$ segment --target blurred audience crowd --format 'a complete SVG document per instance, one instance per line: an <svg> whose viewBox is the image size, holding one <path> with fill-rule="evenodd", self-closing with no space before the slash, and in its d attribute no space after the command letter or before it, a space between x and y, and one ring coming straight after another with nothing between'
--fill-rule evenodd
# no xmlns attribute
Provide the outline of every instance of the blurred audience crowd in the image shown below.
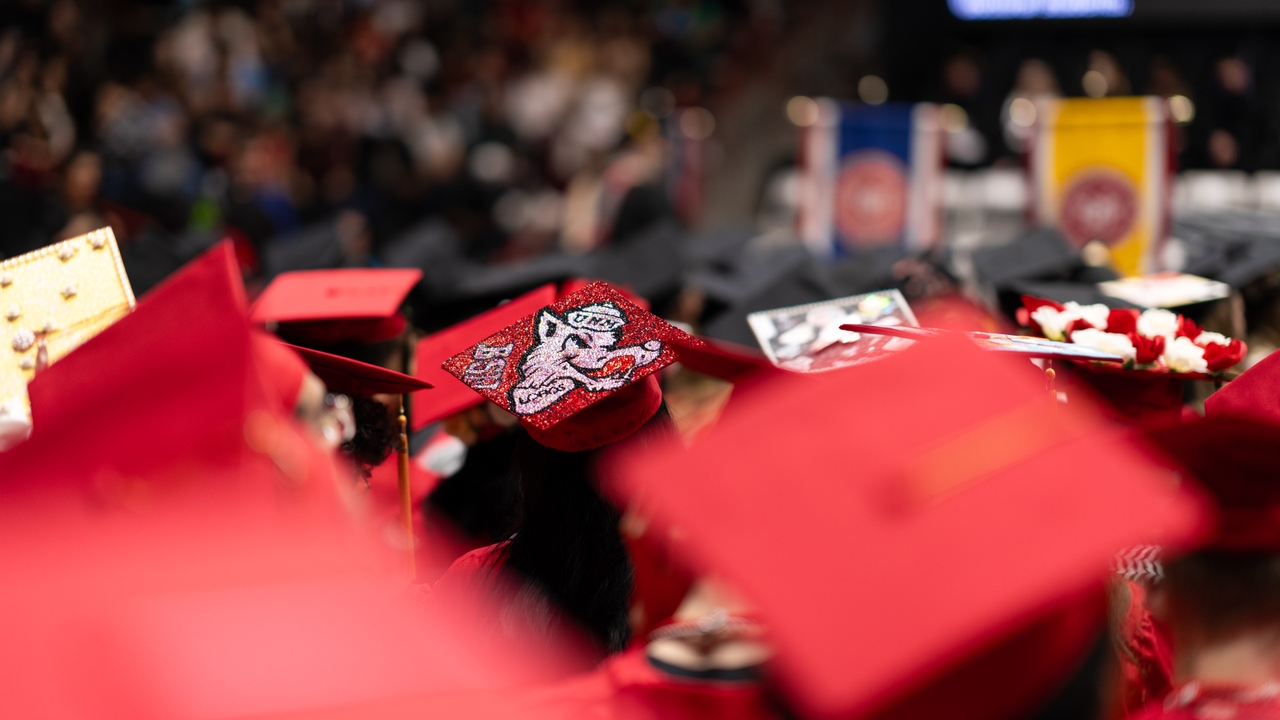
<svg viewBox="0 0 1280 720"><path fill-rule="evenodd" d="M670 206L666 190L690 184L665 158L668 141L705 140L715 121L704 105L733 59L732 41L749 13L731 3L604 4L581 7L550 2L450 2L303 0L189 3L103 2L19 0L0 8L0 216L0 256L11 256L110 222L140 272L141 291L168 266L226 233L235 237L250 275L260 271L260 252L269 242L335 218L346 265L376 264L379 247L425 217L443 218L470 258L482 262L512 261L558 247L572 254L585 252L607 240L630 188L654 188L639 204L640 220L696 210Z"/></svg>

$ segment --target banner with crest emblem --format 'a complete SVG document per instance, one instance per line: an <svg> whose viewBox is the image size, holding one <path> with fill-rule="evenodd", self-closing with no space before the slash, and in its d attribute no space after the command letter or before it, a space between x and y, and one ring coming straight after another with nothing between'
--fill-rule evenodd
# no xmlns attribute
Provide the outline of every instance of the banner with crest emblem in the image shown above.
<svg viewBox="0 0 1280 720"><path fill-rule="evenodd" d="M799 146L800 188L798 231L805 244L818 256L833 257L893 245L909 250L928 248L938 240L941 231L942 167L943 152L937 105L926 103L869 105L818 98L819 113L816 122L801 129Z"/></svg>
<svg viewBox="0 0 1280 720"><path fill-rule="evenodd" d="M1123 275L1134 276L1159 270L1158 253L1168 230L1170 189L1173 169L1172 132L1162 99L1155 97L1122 97L1118 98L1042 100L1037 105L1037 125L1030 151L1034 218L1041 224L1057 227L1077 249L1097 240L1108 248L1112 265Z"/></svg>

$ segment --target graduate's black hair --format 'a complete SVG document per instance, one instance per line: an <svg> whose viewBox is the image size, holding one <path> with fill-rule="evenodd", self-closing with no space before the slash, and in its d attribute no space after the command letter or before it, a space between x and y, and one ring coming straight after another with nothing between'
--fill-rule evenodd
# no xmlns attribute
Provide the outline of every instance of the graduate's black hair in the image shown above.
<svg viewBox="0 0 1280 720"><path fill-rule="evenodd" d="M387 405L368 397L351 397L356 430L354 437L340 446L340 450L353 461L363 477L369 477L372 469L386 460L398 442L399 430L398 422Z"/></svg>
<svg viewBox="0 0 1280 720"><path fill-rule="evenodd" d="M515 450L521 430L513 427L493 437L480 440L468 449L464 464L457 472L441 481L423 502L424 511L438 513L444 516L468 536L490 543L507 539L517 521L521 502L518 476L514 461Z"/></svg>
<svg viewBox="0 0 1280 720"><path fill-rule="evenodd" d="M602 497L596 486L596 460L600 451L567 452L546 448L522 432L516 448L516 464L519 471L522 496L522 516L515 534L502 550L506 569L535 588L570 620L575 622L608 653L624 649L630 639L629 604L634 572L619 532L620 512ZM621 442L655 442L674 435L675 429L665 404L641 429Z"/></svg>

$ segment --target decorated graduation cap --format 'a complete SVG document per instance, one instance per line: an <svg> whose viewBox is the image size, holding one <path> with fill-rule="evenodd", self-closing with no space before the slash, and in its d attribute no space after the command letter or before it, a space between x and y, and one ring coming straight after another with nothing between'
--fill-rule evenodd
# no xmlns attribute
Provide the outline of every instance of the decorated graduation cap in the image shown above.
<svg viewBox="0 0 1280 720"><path fill-rule="evenodd" d="M379 394L401 395L412 391L430 389L433 385L423 380L378 366L335 355L297 346L288 346L304 360L312 371L324 382L330 391L358 397L368 397Z"/></svg>
<svg viewBox="0 0 1280 720"><path fill-rule="evenodd" d="M654 373L677 360L677 346L698 346L700 341L639 307L605 283L594 283L522 318L446 360L442 367L472 390L515 415L534 439L554 449L577 451L595 448L626 437L655 415L663 399Z"/></svg>
<svg viewBox="0 0 1280 720"><path fill-rule="evenodd" d="M419 429L434 421L453 415L483 402L484 398L445 369L441 365L460 350L474 345L494 333L554 302L557 295L556 286L549 283L458 324L435 333L419 341L416 352L416 376L434 387L429 396L415 396L414 430Z"/></svg>
<svg viewBox="0 0 1280 720"><path fill-rule="evenodd" d="M399 337L407 323L398 310L421 277L421 270L394 268L362 268L287 272L277 276L267 287L252 306L249 319L258 324L275 323L278 335L292 342L309 345L335 345L348 342L376 343Z"/></svg>
<svg viewBox="0 0 1280 720"><path fill-rule="evenodd" d="M112 230L107 227L0 262L0 322L4 343L0 348L0 451L26 438L32 429L26 386L36 373L57 361L129 313L136 303Z"/></svg>
<svg viewBox="0 0 1280 720"><path fill-rule="evenodd" d="M1184 547L1204 523L1200 503L1168 483L1168 473L1082 403L1052 404L1034 367L978 348L964 338L945 336L923 340L890 358L839 372L786 378L758 387L688 451L679 446L622 453L614 469L623 492L645 496L659 527L680 528L687 557L699 571L714 572L738 588L758 610L778 648L777 670L799 706L817 716L869 716L915 696L934 698L938 707L963 707L977 718L1026 678L1018 663L1002 663L1007 672L977 675L971 682L944 682L967 662L1000 647L1064 601L1101 586L1117 549L1152 542ZM1032 659L1041 645L1022 645Z"/></svg>
<svg viewBox="0 0 1280 720"><path fill-rule="evenodd" d="M1185 470L1187 475L1200 483L1216 501L1219 516L1216 530L1209 544L1210 548L1232 551L1280 553L1280 484L1275 481L1280 462L1280 427L1274 419L1262 419L1255 417L1224 415L1204 418L1150 433L1151 440Z"/></svg>

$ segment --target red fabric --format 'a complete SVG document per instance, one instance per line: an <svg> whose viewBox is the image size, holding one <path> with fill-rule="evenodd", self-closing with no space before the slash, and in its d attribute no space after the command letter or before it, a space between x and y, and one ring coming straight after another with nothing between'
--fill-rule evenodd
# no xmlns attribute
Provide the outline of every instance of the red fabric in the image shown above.
<svg viewBox="0 0 1280 720"><path fill-rule="evenodd" d="M286 414L292 414L296 407L303 380L308 370L307 365L298 354L272 336L259 330L254 330L251 334L252 346L255 364L266 385L268 397L274 409Z"/></svg>
<svg viewBox="0 0 1280 720"><path fill-rule="evenodd" d="M772 707L762 685L754 682L731 683L706 681L667 675L652 666L643 647L636 647L612 657L594 671L552 687L531 693L522 712L533 713L536 717L586 718L592 720L700 720L708 718L731 718L735 720L777 720L782 718Z"/></svg>
<svg viewBox="0 0 1280 720"><path fill-rule="evenodd" d="M484 398L441 367L442 363L452 356L526 316L554 302L556 298L555 284L547 284L479 315L422 339L417 345L415 376L431 383L435 389L429 393L418 393L414 395L415 409L414 430L483 402Z"/></svg>
<svg viewBox="0 0 1280 720"><path fill-rule="evenodd" d="M753 348L738 345L734 343L710 338L698 338L701 342L697 345L688 345L677 343L678 361L685 367L695 372L732 382L746 375L757 373L774 374L783 372L771 363L764 354Z"/></svg>
<svg viewBox="0 0 1280 720"><path fill-rule="evenodd" d="M555 653L532 656L511 645L494 654L454 616L415 611L387 570L401 556L389 553L381 539L358 531L337 488L350 480L265 396L229 248L223 244L185 267L139 303L138 309L40 374L30 386L38 424L30 440L2 457L0 501L0 661L0 692L7 717L156 718L389 717L369 710L416 697L421 710L458 718L458 707L428 695L469 688L502 686L538 680Z"/></svg>
<svg viewBox="0 0 1280 720"><path fill-rule="evenodd" d="M662 403L662 392L656 376L651 375L610 394L579 412L545 429L525 424L525 429L534 440L550 448L570 452L577 452L598 448L622 439L632 434L654 416Z"/></svg>
<svg viewBox="0 0 1280 720"><path fill-rule="evenodd" d="M1178 424L1182 417L1182 379L1164 374L1145 374L1133 372L1114 372L1100 371L1085 363L1072 366L1072 375L1087 386L1117 412L1120 418L1146 429L1154 429Z"/></svg>
<svg viewBox="0 0 1280 720"><path fill-rule="evenodd" d="M1130 601L1118 629L1120 683L1119 699L1123 716L1131 716L1149 704L1165 697L1172 688L1172 656L1171 641L1166 628L1157 623L1145 606L1146 590L1140 583L1126 581Z"/></svg>
<svg viewBox="0 0 1280 720"><path fill-rule="evenodd" d="M1050 406L1040 373L1026 363L982 351L962 337L923 340L888 359L820 376L787 377L757 388L695 445L621 454L610 469L623 493L644 498L656 524L680 530L694 570L712 568L749 598L767 623L778 650L776 676L815 714L870 711L887 705L1031 621L1062 600L1103 581L1117 549L1141 543L1183 547L1203 533L1208 520L1200 497L1168 484L1168 473L1082 403ZM1001 692L1007 683L991 675L985 693ZM858 568L852 575L831 568Z"/></svg>
<svg viewBox="0 0 1280 720"><path fill-rule="evenodd" d="M250 320L255 323L389 318L396 315L405 298L423 274L418 269L362 268L286 272L273 279L252 306Z"/></svg>
<svg viewBox="0 0 1280 720"><path fill-rule="evenodd" d="M430 389L431 385L423 380L385 368L344 357L296 346L287 346L306 361L312 371L323 381L331 392L363 397L368 397L378 394L400 395L416 390Z"/></svg>
<svg viewBox="0 0 1280 720"><path fill-rule="evenodd" d="M1217 529L1210 542L1212 547L1222 550L1280 552L1280 484L1275 481L1280 462L1280 425L1246 417L1216 415L1149 434L1151 440L1213 495L1219 510Z"/></svg>
<svg viewBox="0 0 1280 720"><path fill-rule="evenodd" d="M1210 396L1205 403L1206 415L1210 416L1231 414L1250 416L1280 424L1280 353L1274 352L1264 358Z"/></svg>
<svg viewBox="0 0 1280 720"><path fill-rule="evenodd" d="M1101 593L1088 593L1041 614L1029 623L977 652L960 664L913 690L904 698L870 716L875 720L915 720L919 718L947 718L951 720L989 720L1020 717L1046 700L1065 682L1082 662L1092 645L1100 639L1105 617L1105 604Z"/></svg>
<svg viewBox="0 0 1280 720"><path fill-rule="evenodd" d="M107 457L111 458L112 472L124 476L145 474L184 448L190 449L192 463L208 462L215 466L232 458L219 459L219 452L209 450L215 437L242 443L245 428L225 420L243 413L250 402L267 404L261 383L249 398L245 378L251 343L245 316L244 292L230 243L223 242L196 258L140 299L136 310L36 376L28 386L34 423L31 439L4 453L0 475L11 477L31 466L50 476L80 477L87 483L99 475ZM195 343L190 336L197 331L205 342ZM49 443L63 451L49 453Z"/></svg>
<svg viewBox="0 0 1280 720"><path fill-rule="evenodd" d="M1197 686L1189 684L1175 691L1162 701L1153 702L1134 716L1134 720L1280 720L1280 694L1273 689L1260 691L1230 687Z"/></svg>
<svg viewBox="0 0 1280 720"><path fill-rule="evenodd" d="M693 584L694 576L683 563L676 558L653 532L647 530L639 534L623 531L622 537L634 569L632 594L630 603L634 642L644 644L650 632L670 618L677 610Z"/></svg>

